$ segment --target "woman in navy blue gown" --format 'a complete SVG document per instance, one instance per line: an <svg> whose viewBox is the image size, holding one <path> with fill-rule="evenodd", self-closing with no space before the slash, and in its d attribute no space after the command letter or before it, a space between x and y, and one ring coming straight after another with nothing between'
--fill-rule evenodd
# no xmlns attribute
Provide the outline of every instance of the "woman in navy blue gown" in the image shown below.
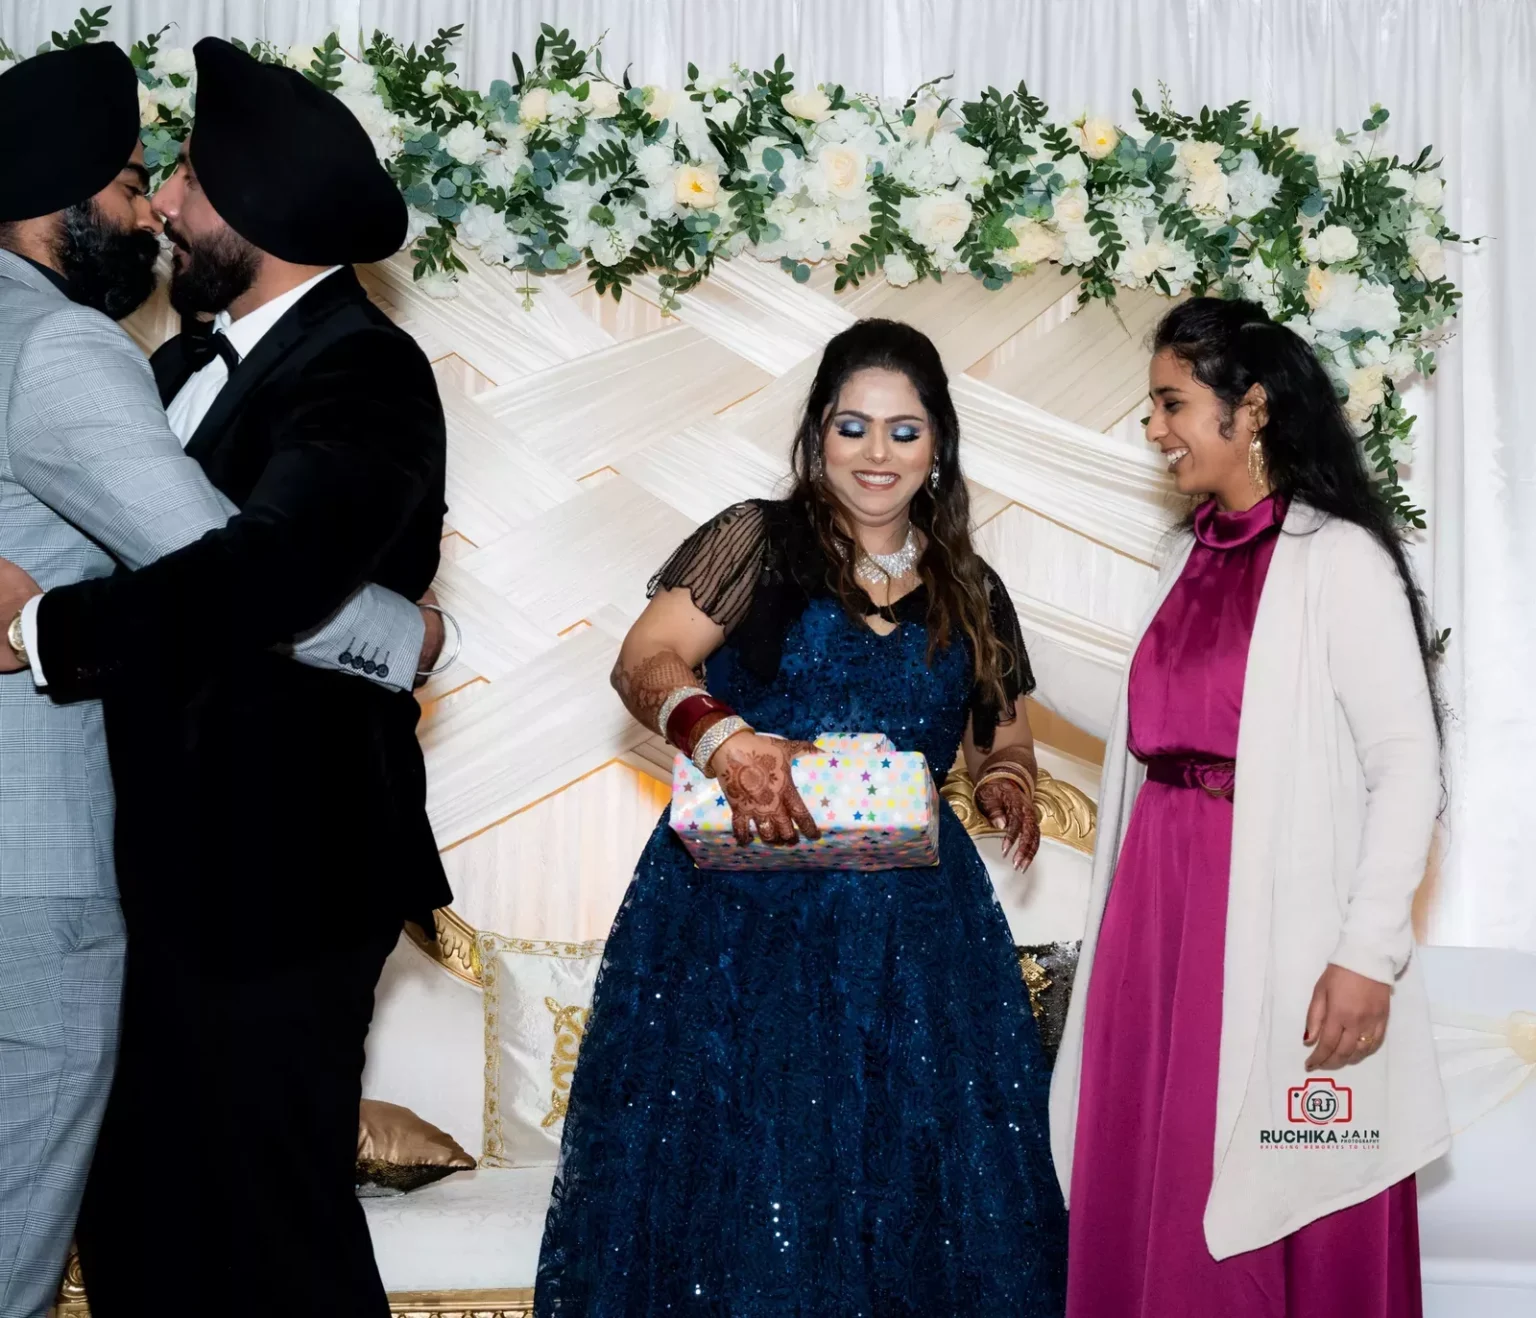
<svg viewBox="0 0 1536 1318"><path fill-rule="evenodd" d="M1049 1157L1046 1124L1047 1071L1006 923L973 842L945 805L937 866L880 872L699 870L662 818L613 927L576 1073L540 1263L535 1311L539 1318L728 1318L1057 1315L1063 1310L1065 1215ZM863 321L830 341L793 448L795 486L788 500L739 503L705 525L678 550L652 583L652 601L626 639L613 679L628 708L721 781L739 836L787 846L817 831L789 777L789 758L822 733L886 733L900 750L921 750L940 781L963 745L982 809L1006 832L1006 853L1022 868L1036 850L1033 745L1020 701L1033 679L1007 590L972 548L955 413L937 351L919 331L890 321Z"/></svg>

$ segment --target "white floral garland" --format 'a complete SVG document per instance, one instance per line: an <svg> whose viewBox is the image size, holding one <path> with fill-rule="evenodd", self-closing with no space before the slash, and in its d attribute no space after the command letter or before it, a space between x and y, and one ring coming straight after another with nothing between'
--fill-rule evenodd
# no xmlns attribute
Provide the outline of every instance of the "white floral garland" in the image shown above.
<svg viewBox="0 0 1536 1318"><path fill-rule="evenodd" d="M1399 486L1398 465L1411 457L1411 427L1398 392L1412 375L1426 375L1461 294L1445 277L1445 246L1461 241L1445 224L1443 183L1427 148L1411 161L1377 154L1374 143L1388 113L1376 106L1356 134L1269 129L1242 103L1190 117L1137 100L1137 127L1087 117L1059 126L1024 86L959 104L928 83L903 102L848 92L839 86L799 89L781 57L772 68L703 79L692 65L682 91L617 83L605 74L600 52L545 24L530 69L514 54L516 82L495 81L485 94L460 86L449 54L462 29L446 29L419 51L378 32L354 56L337 38L283 52L257 42L256 57L301 69L353 110L408 200L416 279L430 292L450 297L466 253L531 274L587 265L599 291L618 297L636 276L655 271L668 304L707 276L715 260L744 254L778 263L802 282L815 262L836 262L839 288L882 272L894 286L966 271L994 289L1048 261L1079 274L1082 300L1112 299L1118 287L1250 297L1314 345L1400 517L1418 527L1424 519ZM169 170L191 122L196 74L190 50L159 47L160 33L131 48L140 75L144 143L152 170ZM90 39L105 20L101 10L59 41Z"/></svg>

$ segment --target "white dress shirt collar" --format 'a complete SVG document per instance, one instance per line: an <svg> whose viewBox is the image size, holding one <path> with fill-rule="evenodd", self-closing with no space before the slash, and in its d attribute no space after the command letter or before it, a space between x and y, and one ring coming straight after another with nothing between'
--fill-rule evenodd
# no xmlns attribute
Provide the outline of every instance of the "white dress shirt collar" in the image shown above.
<svg viewBox="0 0 1536 1318"><path fill-rule="evenodd" d="M265 303L236 320L232 320L227 311L219 312L214 318L214 328L224 333L243 360L286 312L322 281L343 267L336 265L316 275L281 295Z"/></svg>

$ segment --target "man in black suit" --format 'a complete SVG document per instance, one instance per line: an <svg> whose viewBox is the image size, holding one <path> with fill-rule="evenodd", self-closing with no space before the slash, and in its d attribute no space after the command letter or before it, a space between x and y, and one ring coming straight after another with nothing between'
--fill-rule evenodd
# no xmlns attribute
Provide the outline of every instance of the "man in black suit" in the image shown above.
<svg viewBox="0 0 1536 1318"><path fill-rule="evenodd" d="M405 241L405 205L350 111L295 72L259 62L225 41L199 41L197 123L178 171L155 198L176 248L172 298L186 316L217 313L212 327L174 337L152 359L171 423L214 484L241 510L226 526L140 570L47 591L36 610L37 647L55 699L103 696L117 803L117 862L129 947L121 1055L78 1235L87 1292L96 1318L171 1311L178 1299L222 1315L288 1313L385 1317L389 1311L352 1183L364 1048L378 975L406 917L423 922L451 899L427 817L416 703L406 692L299 665L266 648L312 629L366 580L417 599L436 575L444 502L445 424L431 368L416 343L369 304L350 264L386 258ZM372 672L391 656L360 652L349 661Z"/></svg>

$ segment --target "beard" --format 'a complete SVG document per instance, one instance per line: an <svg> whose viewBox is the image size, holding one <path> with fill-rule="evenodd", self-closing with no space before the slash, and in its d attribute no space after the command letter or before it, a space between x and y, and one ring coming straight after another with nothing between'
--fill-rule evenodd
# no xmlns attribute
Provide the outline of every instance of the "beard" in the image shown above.
<svg viewBox="0 0 1536 1318"><path fill-rule="evenodd" d="M227 309L230 304L250 289L258 273L261 253L258 249L230 229L193 241L167 222L165 229L167 237L184 255L179 263L174 264L169 289L169 299L173 308L184 317L216 314Z"/></svg>
<svg viewBox="0 0 1536 1318"><path fill-rule="evenodd" d="M117 321L131 314L149 298L155 287L155 264L159 254L159 243L154 235L138 228L120 229L104 216L92 198L64 209L62 230L57 241L56 256L68 287L68 296L77 303L97 309Z"/></svg>

